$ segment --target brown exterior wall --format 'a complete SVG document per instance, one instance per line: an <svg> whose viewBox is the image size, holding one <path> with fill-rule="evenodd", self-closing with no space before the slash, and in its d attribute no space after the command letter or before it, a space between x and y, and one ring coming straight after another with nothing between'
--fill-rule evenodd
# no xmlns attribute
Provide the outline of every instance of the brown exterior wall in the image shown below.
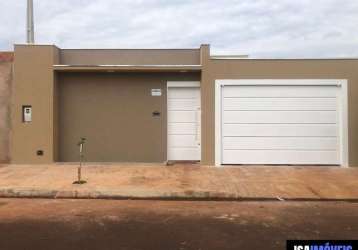
<svg viewBox="0 0 358 250"><path fill-rule="evenodd" d="M11 113L12 128L13 132L11 136L11 153L12 163L48 163L54 161L54 133L55 129L54 124L54 85L55 79L52 65L58 63L58 49L53 46L47 46L15 45L15 51L14 72L13 93L12 97L13 103ZM31 105L33 110L32 119L32 123L22 123L22 105ZM44 156L37 156L37 150L44 150Z"/></svg>
<svg viewBox="0 0 358 250"><path fill-rule="evenodd" d="M86 161L95 162L162 162L166 161L167 121L166 92L166 81L199 80L200 74L163 73L61 73L58 78L59 96L59 133L60 137L59 144L59 161L68 162L78 161L78 148L76 144L80 137L86 137ZM162 97L151 96L151 89L158 89L162 89ZM160 111L161 117L155 117L151 115L155 111Z"/></svg>
<svg viewBox="0 0 358 250"><path fill-rule="evenodd" d="M97 49L89 50L73 49L67 50L61 50L61 56L60 63L66 65L200 65L200 49L131 49L126 50L118 49L114 50L108 49Z"/></svg>
<svg viewBox="0 0 358 250"><path fill-rule="evenodd" d="M15 45L15 52L13 95L13 106L11 114L11 122L14 132L11 136L10 151L13 163L49 163L61 160L71 160L75 157L64 153L64 138L62 138L63 128L59 127L63 121L61 101L67 95L61 95L61 91L65 92L61 86L63 78L62 74L71 74L55 72L54 65L62 64L76 64L82 66L90 64L140 64L153 64L184 65L200 64L200 49L176 50L61 50L54 46L48 45ZM200 80L200 73L155 73L147 73L145 80L143 73L135 72L130 77L121 79L112 79L131 86L127 79L133 84L147 82L162 85L168 80ZM116 158L108 157L108 160L131 161L136 157L135 161L163 161L166 157L163 153L166 147L166 124L161 130L162 141L156 155L149 153L146 157L142 149L136 156ZM33 109L32 123L22 123L22 105L31 105ZM99 82L106 81L112 82L107 77L114 73L95 73L102 76ZM136 97L140 97L140 91L132 98L126 99L130 104L138 101ZM93 77L90 73L84 73L84 79L79 82ZM124 149L123 145L114 143L108 145ZM41 157L36 154L38 150L42 150L45 154ZM153 146L147 145L146 150L153 152ZM135 119L131 121L141 124L141 119ZM128 135L120 132L120 136L124 138ZM74 76L80 73L70 73ZM123 117L130 114L123 113ZM90 74L91 77L86 77L86 74ZM164 88L164 94L162 98L166 97ZM113 101L113 105L119 104ZM162 117L166 118L165 112ZM127 128L133 127L129 124ZM165 111L167 107L162 107Z"/></svg>
<svg viewBox="0 0 358 250"><path fill-rule="evenodd" d="M348 92L349 139L349 162L350 166L358 166L358 108L357 104L358 96L358 60L249 60L213 60L207 60L203 63L202 80L202 124L203 142L202 155L203 163L208 164L214 164L215 150L215 96L214 85L216 79L348 79Z"/></svg>
<svg viewBox="0 0 358 250"><path fill-rule="evenodd" d="M10 119L11 89L12 83L13 53L11 52L0 52L0 163L8 163L10 160L10 128L11 124Z"/></svg>
<svg viewBox="0 0 358 250"><path fill-rule="evenodd" d="M11 117L13 132L11 138L11 155L13 163L48 163L61 160L71 161L75 159L74 148L67 152L67 144L73 146L74 140L81 136L83 127L89 132L87 148L93 141L95 146L88 149L90 160L97 161L105 158L109 161L162 161L166 159L166 108L162 101L153 101L142 93L159 84L164 91L166 80L200 80L200 73L142 73L138 72L126 73L66 73L62 72L54 73L53 64L95 65L100 64L137 64L141 65L152 64L186 65L202 64L201 80L202 98L202 163L214 165L215 137L214 108L215 99L214 86L216 79L347 79L349 95L349 162L351 166L358 166L358 113L356 100L358 100L358 60L222 60L210 59L210 46L204 45L198 50L60 50L53 46L26 46L15 46L14 76ZM103 121L94 118L94 128L105 128L104 119L109 120L110 132L123 123L122 117L129 117L130 122L126 123L124 129L119 128L115 134L126 139L119 142L110 139L108 146L118 148L124 157L118 157L110 148L108 155L100 156L97 152L102 139L94 137L95 133L90 127L86 127L90 122L88 112L92 110L98 116L104 116ZM146 121L151 121L151 117L143 118L152 112L152 106L163 111L160 131L155 123L145 126ZM33 122L28 124L22 122L21 111L22 105L33 105ZM131 91L133 98L116 99L112 92L126 90ZM140 117L122 108L120 113L113 109L114 106L132 106ZM92 95L99 96L100 101L86 102L86 93L89 99ZM75 109L71 110L70 106L78 107L87 106L90 107L82 113ZM36 156L36 150L44 150L45 156ZM86 121L79 128L75 122L82 119ZM153 142L154 135L160 137L160 142ZM107 101L105 91L109 91L111 97ZM139 141L143 141L143 147L136 148ZM104 131L100 131L100 135L107 136ZM104 90L102 86L107 86L109 90ZM153 143L158 148L154 150ZM89 86L83 88L81 84ZM163 90L163 99L166 94ZM135 152L134 156L128 153Z"/></svg>

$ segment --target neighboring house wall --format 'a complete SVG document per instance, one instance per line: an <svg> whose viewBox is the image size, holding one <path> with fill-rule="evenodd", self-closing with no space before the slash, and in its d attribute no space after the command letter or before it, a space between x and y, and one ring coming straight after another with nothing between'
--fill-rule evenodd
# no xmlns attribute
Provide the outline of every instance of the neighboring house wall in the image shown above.
<svg viewBox="0 0 358 250"><path fill-rule="evenodd" d="M0 52L0 163L8 163L10 160L9 144L10 140L9 141L10 129L10 114L11 94L12 78L13 52Z"/></svg>
<svg viewBox="0 0 358 250"><path fill-rule="evenodd" d="M210 59L203 62L202 81L202 136L203 134L202 156L204 164L214 164L215 159L215 80L220 79L348 79L348 92L349 152L349 162L350 166L358 166L358 108L357 104L358 96L358 60L342 60L338 59L332 60L258 60L251 59L235 60L220 60Z"/></svg>

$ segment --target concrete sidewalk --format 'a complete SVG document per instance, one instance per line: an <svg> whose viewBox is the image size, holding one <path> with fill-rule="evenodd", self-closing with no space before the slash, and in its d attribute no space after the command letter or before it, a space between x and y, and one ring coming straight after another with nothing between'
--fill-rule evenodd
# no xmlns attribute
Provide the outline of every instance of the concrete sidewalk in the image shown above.
<svg viewBox="0 0 358 250"><path fill-rule="evenodd" d="M55 164L51 165L4 165L0 167L0 197L79 198L137 199L182 199L207 200L212 199L221 200L273 200L277 199L292 200L358 200L358 168L314 167L273 167L263 166L223 167L219 168L195 165L185 165L165 166L158 164L118 164L88 165L83 168L83 176L88 183L80 186L71 184L76 179L77 165L65 164Z"/></svg>

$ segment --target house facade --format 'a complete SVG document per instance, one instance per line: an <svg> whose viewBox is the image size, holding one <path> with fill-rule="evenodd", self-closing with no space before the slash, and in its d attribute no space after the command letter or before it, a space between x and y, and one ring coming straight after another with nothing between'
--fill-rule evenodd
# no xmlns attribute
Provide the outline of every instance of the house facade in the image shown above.
<svg viewBox="0 0 358 250"><path fill-rule="evenodd" d="M358 59L294 59L290 60L264 59L245 59L237 57L218 57L210 55L210 45L204 45L196 49L61 49L52 45L15 45L14 55L11 110L10 159L12 163L45 163L78 161L77 143L81 137L86 138L86 160L90 162L143 162L198 161L203 164L220 166L243 164L358 166L358 107Z"/></svg>

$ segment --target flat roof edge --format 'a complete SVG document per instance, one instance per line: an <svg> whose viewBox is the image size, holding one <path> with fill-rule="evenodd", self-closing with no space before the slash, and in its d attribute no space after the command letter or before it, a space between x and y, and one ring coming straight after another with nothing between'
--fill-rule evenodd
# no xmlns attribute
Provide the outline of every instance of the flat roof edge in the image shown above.
<svg viewBox="0 0 358 250"><path fill-rule="evenodd" d="M172 64L174 65L169 64L165 65L154 65L156 64L150 65L152 64L144 65L139 65L141 64L135 65L121 65L123 64L116 65L118 64L110 65L112 64L106 65L107 64L99 65L71 65L60 64L56 65L52 65L55 67L199 67L203 66L198 64L192 65L183 64L185 65L180 65Z"/></svg>
<svg viewBox="0 0 358 250"><path fill-rule="evenodd" d="M53 65L53 69L56 71L93 71L105 71L109 72L122 71L159 71L182 72L180 71L188 72L201 71L201 65Z"/></svg>
<svg viewBox="0 0 358 250"><path fill-rule="evenodd" d="M220 61L224 60L233 61L231 60L246 61L254 60L271 61L291 61L316 60L358 60L358 56L357 58L220 58L212 57L209 59L214 60L220 60Z"/></svg>
<svg viewBox="0 0 358 250"><path fill-rule="evenodd" d="M156 51L169 50L200 50L200 47L196 47L194 48L61 48L62 51L71 51L76 50L80 51L82 50L86 51L91 50L126 50L130 51L141 50L152 50Z"/></svg>

